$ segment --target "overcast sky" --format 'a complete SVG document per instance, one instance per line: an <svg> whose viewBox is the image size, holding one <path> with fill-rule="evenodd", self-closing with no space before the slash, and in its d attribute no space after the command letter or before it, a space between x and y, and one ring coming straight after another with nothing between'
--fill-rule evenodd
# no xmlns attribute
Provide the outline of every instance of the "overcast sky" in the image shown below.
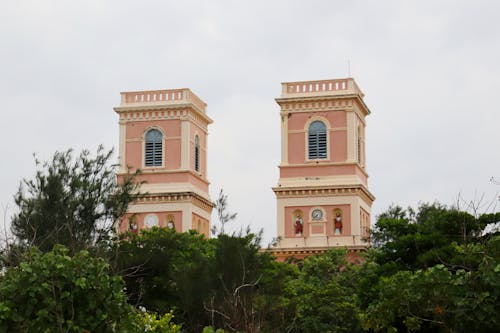
<svg viewBox="0 0 500 333"><path fill-rule="evenodd" d="M163 89L189 87L208 104L207 112L214 122L209 128L209 176L213 200L221 188L228 194L230 210L239 213L233 227L250 225L255 231L263 227L266 242L276 235L275 197L271 189L277 182L280 157L280 110L274 100L281 92L280 82L346 77L350 72L366 95L365 100L372 112L367 121L367 166L370 190L377 197L371 213L375 216L394 203L404 206L438 200L447 204L454 203L460 193L468 201L485 196L484 202L493 201L500 187L490 182L492 176L500 180L499 124L500 56L500 1L123 1L90 0L31 1L18 0L0 2L0 93L1 109L0 154L0 203L14 211L12 198L22 177L32 177L35 171L33 153L46 160L57 150L88 148L94 151L99 144L118 147L118 118L112 109L119 104L121 91Z"/></svg>

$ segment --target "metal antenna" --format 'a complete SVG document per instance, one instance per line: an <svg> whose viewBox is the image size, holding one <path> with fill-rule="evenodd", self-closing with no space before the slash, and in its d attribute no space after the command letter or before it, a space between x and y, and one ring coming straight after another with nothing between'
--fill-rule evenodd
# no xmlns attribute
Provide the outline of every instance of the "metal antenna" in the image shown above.
<svg viewBox="0 0 500 333"><path fill-rule="evenodd" d="M350 63L350 59L347 60L348 66L348 78L352 77L351 76Z"/></svg>

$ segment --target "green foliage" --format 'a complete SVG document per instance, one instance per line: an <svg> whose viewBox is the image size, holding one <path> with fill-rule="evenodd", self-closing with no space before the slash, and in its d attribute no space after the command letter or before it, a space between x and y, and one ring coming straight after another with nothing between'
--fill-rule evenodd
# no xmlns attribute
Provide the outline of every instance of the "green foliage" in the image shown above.
<svg viewBox="0 0 500 333"><path fill-rule="evenodd" d="M378 295L368 307L363 317L364 328L379 331L385 331L389 329L432 332L450 331L455 332L500 332L500 321L498 317L498 310L500 306L500 258L496 252L493 256L485 255L477 270L471 270L459 269L454 271L443 265L437 265L424 270L410 271L400 271L391 276L381 278L377 287ZM486 244L482 250L487 253L491 247L498 247L500 240L498 236Z"/></svg>
<svg viewBox="0 0 500 333"><path fill-rule="evenodd" d="M116 174L116 165L109 165L113 150L105 152L102 146L98 148L95 158L90 155L89 151L85 150L74 159L72 150L61 152L56 152L50 162L40 163L37 159L36 164L38 169L34 178L30 180L23 180L15 197L15 201L19 208L19 212L15 215L12 221L12 231L22 245L29 246L36 246L42 251L50 251L55 244L61 244L66 246L72 254L84 249L105 243L113 233L115 220L125 213L129 203L136 199L138 186L134 181L134 176L125 177L121 183L117 185Z"/></svg>
<svg viewBox="0 0 500 333"><path fill-rule="evenodd" d="M162 315L155 313L147 312L145 308L141 308L137 315L138 331L142 332L161 333L181 333L181 326L176 324L172 321L174 317L173 313L169 312Z"/></svg>
<svg viewBox="0 0 500 333"><path fill-rule="evenodd" d="M218 238L209 240L195 233L180 233L164 228L154 228L135 235L127 235L116 247L115 269L122 274L126 282L129 301L136 305L141 305L160 313L166 313L173 308L176 318L187 332L199 332L206 326L219 327L232 332L237 331L251 332L260 329L280 332L290 318L285 310L289 302L284 291L286 283L296 270L295 266L279 263L267 254L259 252L259 237L252 234L241 236L220 235Z"/></svg>
<svg viewBox="0 0 500 333"><path fill-rule="evenodd" d="M375 260L381 264L387 264L386 268L392 267L392 272L402 269L416 269L429 267L452 260L456 255L456 245L465 244L478 241L486 220L481 218L477 219L468 213L446 208L446 207L437 203L432 204L421 204L417 212L409 208L405 210L396 206L391 208L386 212L380 215L371 236L373 243L377 249Z"/></svg>
<svg viewBox="0 0 500 333"><path fill-rule="evenodd" d="M394 207L380 216L372 236L377 248L370 251L367 262L361 267L361 278L358 284L357 293L360 300L361 312L360 316L364 329L377 331L462 332L500 332L500 322L495 314L500 306L500 294L498 287L500 283L500 236L490 235L484 236L482 230L488 223L497 222L500 218L500 214L485 214L476 218L467 213L447 208L438 204L420 206L417 212Z"/></svg>
<svg viewBox="0 0 500 333"><path fill-rule="evenodd" d="M129 301L136 306L142 306L159 313L167 313L174 308L176 316L186 329L193 331L200 331L207 319L208 315L204 309L203 301L209 297L212 278L209 263L213 257L214 245L201 235L194 233L179 233L167 228L154 228L150 230L143 230L139 235L129 234L116 245L114 264L116 272L122 275L126 283Z"/></svg>
<svg viewBox="0 0 500 333"><path fill-rule="evenodd" d="M346 257L347 252L342 250L331 250L324 254L316 256L307 257L304 261L297 279L292 280L289 284L287 290L290 296L290 302L293 306L295 313L291 332L357 332L361 330L358 318L359 309L355 289L359 276L359 268L347 262Z"/></svg>
<svg viewBox="0 0 500 333"><path fill-rule="evenodd" d="M214 329L213 327L209 326L205 327L204 326L204 330L203 328L202 333L223 333L226 332L222 329Z"/></svg>
<svg viewBox="0 0 500 333"><path fill-rule="evenodd" d="M133 323L130 319L132 309L126 302L126 298L123 292L123 283L121 277L109 276L109 266L101 259L91 258L88 252L82 251L70 257L67 249L56 245L53 251L43 254L35 249L31 249L19 266L7 269L4 275L0 276L0 331L5 332L124 332L131 328Z"/></svg>
<svg viewBox="0 0 500 333"><path fill-rule="evenodd" d="M215 245L214 263L212 267L213 276L211 297L206 302L205 308L210 312L212 326L220 327L228 331L256 332L263 329L271 331L281 331L286 324L287 319L286 312L284 312L287 301L284 296L285 284L289 278L290 270L287 265L275 262L274 258L265 253L259 253L260 236L248 233L240 236L219 235L214 241Z"/></svg>
<svg viewBox="0 0 500 333"><path fill-rule="evenodd" d="M498 327L494 313L498 307L500 243L493 236L489 241L480 232L486 221L495 221L493 216L475 218L468 214L435 204L421 206L417 211L394 208L381 216L376 229L377 248L369 251L360 265L346 263L346 252L332 250L322 255L309 257L295 264L279 263L267 254L260 252L259 236L249 233L237 235L220 234L218 238L208 240L196 234L180 234L167 229L153 229L137 235L129 235L117 246L117 261L127 283L131 301L163 313L173 309L186 332L214 331L211 327L218 327L228 332L323 332L402 331L438 332L445 331L495 331Z"/></svg>

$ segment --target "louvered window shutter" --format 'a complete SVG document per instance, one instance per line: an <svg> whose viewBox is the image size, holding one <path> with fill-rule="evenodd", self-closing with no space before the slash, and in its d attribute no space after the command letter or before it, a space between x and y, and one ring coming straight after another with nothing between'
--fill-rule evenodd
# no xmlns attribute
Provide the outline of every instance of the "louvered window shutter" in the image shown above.
<svg viewBox="0 0 500 333"><path fill-rule="evenodd" d="M200 170L200 156L199 137L197 136L195 136L195 154L194 159L195 167L195 171L199 172Z"/></svg>
<svg viewBox="0 0 500 333"><path fill-rule="evenodd" d="M146 133L145 152L145 166L162 166L162 133L156 129L152 129Z"/></svg>
<svg viewBox="0 0 500 333"><path fill-rule="evenodd" d="M308 159L327 159L327 134L326 127L324 123L320 121L315 121L310 124L308 134Z"/></svg>

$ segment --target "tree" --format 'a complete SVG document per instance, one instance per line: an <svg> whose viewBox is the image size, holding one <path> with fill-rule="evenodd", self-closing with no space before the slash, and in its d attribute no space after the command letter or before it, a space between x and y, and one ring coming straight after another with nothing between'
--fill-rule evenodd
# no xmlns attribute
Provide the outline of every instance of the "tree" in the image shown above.
<svg viewBox="0 0 500 333"><path fill-rule="evenodd" d="M160 315L156 313L147 312L145 308L141 307L137 314L138 328L137 332L162 333L181 333L181 326L176 324L172 321L174 316L171 312Z"/></svg>
<svg viewBox="0 0 500 333"><path fill-rule="evenodd" d="M478 258L478 267L466 267L458 269L440 264L426 269L414 271L400 271L390 276L381 278L377 286L378 294L367 308L363 316L363 325L365 329L387 332L406 331L435 332L500 332L500 321L498 317L498 310L500 306L500 236L495 236L484 244L464 245L459 246L458 252L466 252L473 251Z"/></svg>
<svg viewBox="0 0 500 333"><path fill-rule="evenodd" d="M127 234L115 246L114 271L123 276L126 283L129 302L136 306L143 306L150 310L162 314L167 313L174 308L176 317L187 331L199 332L208 322L208 314L204 308L204 302L212 292L211 283L212 278L210 269L214 250L213 243L195 232L185 233L179 233L167 228L154 228L150 230L143 230L138 234Z"/></svg>
<svg viewBox="0 0 500 333"><path fill-rule="evenodd" d="M173 309L178 322L182 324L184 330L188 332L199 332L206 326L225 328L228 332L243 331L247 332L268 331L283 331L289 324L286 308L288 304L285 291L286 282L293 276L294 266L277 262L267 254L259 252L259 236L249 233L242 235L221 235L214 239L207 239L195 232L179 233L167 228L154 228L137 234L126 235L116 246L115 271L122 275L126 282L129 301L133 304L143 306L156 312L165 313Z"/></svg>
<svg viewBox="0 0 500 333"><path fill-rule="evenodd" d="M475 217L468 213L444 206L438 203L432 204L421 204L416 212L410 208L404 210L398 206L390 207L388 211L381 214L378 218L374 229L371 235L371 239L377 250L376 262L397 269L416 269L430 267L441 263L449 263L456 254L456 244L465 244L479 241L481 237L481 232L485 225L492 219L491 215ZM500 214L496 217L500 219Z"/></svg>
<svg viewBox="0 0 500 333"><path fill-rule="evenodd" d="M286 309L288 301L285 294L286 284L293 275L294 271L291 265L277 262L269 254L260 252L260 234L253 234L247 229L246 234L232 235L221 234L218 238L213 240L215 247L214 260L211 268L212 284L212 291L210 297L205 303L205 308L210 314L210 325L222 328L229 332L237 332L284 331L289 324Z"/></svg>
<svg viewBox="0 0 500 333"><path fill-rule="evenodd" d="M99 245L105 244L113 234L115 221L126 212L129 203L133 202L139 196L138 189L139 184L135 183L134 175L125 176L121 183L117 183L116 172L117 164L110 164L113 151L105 151L101 145L93 158L87 150L82 151L78 157L73 157L73 151L56 152L51 161L42 163L36 160L37 171L34 178L30 180L23 180L15 197L15 202L20 210L12 219L12 232L23 246L36 246L42 251L48 251L56 244L63 244L69 249L70 254Z"/></svg>
<svg viewBox="0 0 500 333"><path fill-rule="evenodd" d="M360 276L358 267L346 261L347 252L343 250L330 250L326 253L316 256L311 256L304 259L297 278L288 283L287 289L290 301L290 307L294 312L290 321L292 324L290 328L290 332L360 332L361 328L358 318L359 310L356 292L356 286Z"/></svg>
<svg viewBox="0 0 500 333"><path fill-rule="evenodd" d="M225 227L227 223L235 219L238 213L228 213L228 198L226 194L225 195L222 188L219 193L219 196L215 203L215 206L220 224L220 228L219 230L215 224L211 229L212 235L225 234Z"/></svg>
<svg viewBox="0 0 500 333"><path fill-rule="evenodd" d="M370 251L367 262L362 266L357 291L360 302L362 323L365 329L387 332L405 331L426 332L496 332L500 330L500 324L495 313L500 306L500 294L498 288L500 281L500 239L498 235L483 233L485 226L500 219L500 214L485 214L476 216L435 203L431 205L423 204L415 211L411 208L404 210L399 207L392 207L386 212L380 215L372 236L376 248Z"/></svg>
<svg viewBox="0 0 500 333"><path fill-rule="evenodd" d="M123 291L123 280L119 277L109 275L109 266L101 259L92 258L87 251L78 252L71 258L67 249L61 246L56 246L53 250L44 254L35 248L30 249L25 258L18 267L11 267L6 270L5 274L0 276L0 331L5 332L123 332L134 325L133 314L133 308L127 304L125 295Z"/></svg>

